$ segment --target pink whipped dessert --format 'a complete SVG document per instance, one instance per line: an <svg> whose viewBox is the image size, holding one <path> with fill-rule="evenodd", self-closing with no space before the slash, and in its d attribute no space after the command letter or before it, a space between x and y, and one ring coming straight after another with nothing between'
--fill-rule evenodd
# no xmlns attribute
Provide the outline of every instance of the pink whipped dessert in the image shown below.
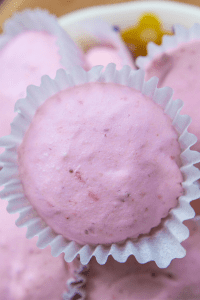
<svg viewBox="0 0 200 300"><path fill-rule="evenodd" d="M0 96L1 110L2 112L0 122L0 137L10 133L10 123L15 116L14 109L15 102L20 98L24 98L26 95L26 90L29 85L33 84L39 86L41 82L41 77L46 74L54 78L56 74L57 69L62 68L60 61L60 57L56 43L57 38L45 32L29 31L19 34L10 41L6 45L0 52ZM3 148L0 148L0 153L3 153Z"/></svg>
<svg viewBox="0 0 200 300"><path fill-rule="evenodd" d="M66 292L66 282L69 278L70 274L66 263L64 263L63 254L56 258L52 257L50 247L41 250L36 246L37 238L29 240L25 237L26 232L26 228L19 228L15 225L16 215L10 215L6 210L7 201L0 200L0 279L0 300L40 300L38 299L47 300L62 300L63 293Z"/></svg>
<svg viewBox="0 0 200 300"><path fill-rule="evenodd" d="M27 10L23 12L17 13L10 19L6 22L3 33L0 37L0 95L1 111L3 111L2 117L0 123L1 130L0 134L4 136L4 131L10 132L9 125L14 115L14 104L18 99L26 97L27 93L27 87L30 85L40 86L42 76L47 75L54 79L58 69L63 68L69 71L73 66L78 65L87 68L85 59L82 51L59 25L55 17L40 9L34 10Z"/></svg>
<svg viewBox="0 0 200 300"><path fill-rule="evenodd" d="M58 37L52 35L44 31L27 30L20 33L12 38L9 37L7 44L0 49L0 95L1 111L3 111L0 122L1 128L0 136L2 136L10 133L10 123L13 119L15 115L14 112L14 105L17 100L26 96L28 85L35 85L39 86L41 83L41 77L44 75L48 75L52 78L54 78L58 69L64 68L60 61L61 57L57 43ZM0 42L3 42L8 37L7 34L0 36ZM76 55L81 57L82 52L78 53L78 47L74 46L75 51L77 49ZM73 49L73 43L69 45ZM4 150L0 149L0 153ZM34 12L32 12L33 16L34 18ZM69 37L67 38L72 42ZM85 62L83 59L83 65Z"/></svg>
<svg viewBox="0 0 200 300"><path fill-rule="evenodd" d="M84 285L84 281L81 287L76 289L78 295L86 293L87 300L99 300L103 299L108 300L123 300L147 300L199 300L200 298L200 219L186 220L184 225L187 225L190 230L190 237L182 243L187 252L186 256L181 259L174 259L168 267L164 269L161 269L156 266L155 262L151 262L144 264L139 264L133 256L129 257L125 263L120 263L109 257L105 265L99 265L93 257L88 266L88 270L84 271L79 274L86 282ZM77 269L77 263L75 259L71 265L71 273ZM72 287L79 283L77 279L76 279ZM68 299L67 297L63 299Z"/></svg>
<svg viewBox="0 0 200 300"><path fill-rule="evenodd" d="M100 65L106 66L110 63L115 63L116 65L116 69L120 70L124 65L124 63L123 59L120 55L117 49L113 48L114 47L99 46L95 46L88 50L85 55L86 60L89 66L89 68L92 68L93 66ZM135 69L134 63L130 61L129 65L134 69Z"/></svg>
<svg viewBox="0 0 200 300"><path fill-rule="evenodd" d="M119 70L125 65L129 65L132 69L136 69L132 56L128 49L124 43L120 35L120 30L117 26L113 26L107 22L101 19L97 18L93 18L85 20L78 25L80 33L79 42L81 42L82 46L86 51L85 56L87 62L90 68L97 65L101 65L106 66L110 63L115 63L118 70ZM80 37L82 33L83 38Z"/></svg>
<svg viewBox="0 0 200 300"><path fill-rule="evenodd" d="M170 118L164 114L162 108L156 104L148 97L135 89L112 83L100 83L96 82L73 87L60 92L48 99L38 108L18 150L18 156L19 172L25 195L41 217L55 232L62 235L69 240L73 240L81 244L109 244L122 241L128 238L137 237L141 234L147 233L161 222L161 219L167 216L170 209L176 207L178 197L184 193L181 183L183 179L180 169L180 147L178 141L178 135L172 125Z"/></svg>
<svg viewBox="0 0 200 300"><path fill-rule="evenodd" d="M173 99L180 99L184 101L184 105L182 109L181 114L189 114L192 118L192 122L189 127L189 131L194 134L195 134L198 140L196 144L193 147L194 150L200 151L200 132L199 128L200 102L199 98L200 92L199 82L198 78L200 77L200 40L194 40L190 42L183 43L176 47L167 51L161 55L155 57L146 67L146 80L156 75L159 79L159 87L169 86L173 88L174 92Z"/></svg>
<svg viewBox="0 0 200 300"><path fill-rule="evenodd" d="M0 91L13 103L20 98L24 98L26 95L26 89L28 85L40 85L42 76L46 74L53 78L54 78L58 69L63 67L60 62L59 48L56 43L57 37L53 36L46 32L32 31L25 31L16 36L7 43L0 52L0 69L2 70L0 73Z"/></svg>

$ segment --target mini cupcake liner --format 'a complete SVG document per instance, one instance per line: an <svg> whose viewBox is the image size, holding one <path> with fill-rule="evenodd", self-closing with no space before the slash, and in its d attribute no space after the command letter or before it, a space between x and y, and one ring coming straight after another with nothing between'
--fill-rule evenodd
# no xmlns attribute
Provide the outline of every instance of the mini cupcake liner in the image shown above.
<svg viewBox="0 0 200 300"><path fill-rule="evenodd" d="M77 46L64 30L59 24L55 16L49 14L46 10L36 9L34 10L26 10L22 12L14 14L4 25L4 29L3 33L0 37L0 50L12 39L19 34L25 31L45 31L52 35L56 36L57 40L56 42L59 50L58 51L61 57L60 61L63 66L67 71L71 69L75 65L79 65L86 69L86 64L83 52Z"/></svg>
<svg viewBox="0 0 200 300"><path fill-rule="evenodd" d="M63 300L71 300L76 299L85 300L86 298L86 293L84 287L86 284L87 279L85 273L89 268L89 266L87 265L82 265L78 259L77 260L78 266L74 271L74 276L70 279L67 282L67 292L63 294Z"/></svg>
<svg viewBox="0 0 200 300"><path fill-rule="evenodd" d="M122 61L124 65L128 65L134 69L135 69L134 61L130 52L124 43L120 35L120 28L112 25L100 18L92 18L83 21L76 24L75 25L79 31L79 43L87 50L95 46L105 46L112 47L118 51L118 54Z"/></svg>
<svg viewBox="0 0 200 300"><path fill-rule="evenodd" d="M97 66L86 72L80 67L75 67L69 75L62 69L58 70L55 80L46 75L42 77L41 83L41 87L31 86L27 87L27 98L18 100L15 107L18 113L11 125L11 134L0 139L0 146L5 147L5 152L0 155L0 161L3 165L3 169L0 173L0 184L5 187L0 193L0 197L8 201L8 205L7 209L9 213L21 213L16 222L17 227L27 226L27 238L31 238L38 234L38 239L37 246L42 249L51 244L51 251L53 256L57 256L64 251L65 255L65 262L71 262L78 255L80 255L81 264L86 265L94 255L99 264L105 264L109 255L112 255L114 259L121 263L125 262L130 255L134 255L139 263L145 263L152 260L161 268L167 267L173 258L181 258L185 256L186 252L180 243L189 237L189 230L182 222L187 219L193 218L195 213L190 204L191 201L200 197L200 191L196 182L200 177L200 171L193 165L200 162L200 153L190 150L190 146L194 144L197 140L195 136L186 131L191 121L190 117L186 115L180 115L179 113L184 103L180 100L172 100L173 91L170 87L161 88L157 88L158 78L154 77L147 82L144 81L144 70L132 70L129 66L125 66L118 72L115 65L110 63L102 73L103 66ZM159 226L151 230L150 234L142 235L135 239L128 239L121 243L117 243L110 245L80 245L74 241L67 240L62 236L55 233L38 215L24 195L22 185L19 177L17 161L17 148L21 143L24 135L29 126L34 115L38 107L47 99L60 91L70 87L86 83L88 82L112 82L131 87L140 91L145 95L152 97L153 101L162 107L165 113L171 117L173 126L178 132L181 151L182 166L180 169L183 175L184 180L182 184L185 190L185 194L179 198L178 204L176 208L170 210L169 214L166 218L162 220Z"/></svg>
<svg viewBox="0 0 200 300"><path fill-rule="evenodd" d="M143 57L143 56L138 57L136 60L136 65L140 68L145 69L149 62L157 56L158 56L170 50L170 49L174 49L179 45L183 43L187 43L188 42L196 39L200 39L200 24L195 23L192 27L188 29L181 25L177 24L173 25L174 35L172 36L164 35L162 40L162 44L161 45L157 45L152 42L149 43L147 47L147 56Z"/></svg>

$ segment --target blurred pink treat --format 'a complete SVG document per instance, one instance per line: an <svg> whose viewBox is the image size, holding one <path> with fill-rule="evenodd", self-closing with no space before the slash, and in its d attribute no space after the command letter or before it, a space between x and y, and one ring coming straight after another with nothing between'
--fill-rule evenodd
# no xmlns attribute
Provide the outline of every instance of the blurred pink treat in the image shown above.
<svg viewBox="0 0 200 300"><path fill-rule="evenodd" d="M85 276L86 283L85 288L81 287L77 289L77 294L83 294L84 291L87 296L87 300L109 300L113 299L118 300L170 300L200 300L200 218L197 218L185 221L185 225L187 225L190 230L190 237L182 243L187 252L186 256L181 259L174 259L168 267L163 270L156 266L155 262L149 262L145 264L139 264L133 256L129 257L125 263L120 263L109 257L105 265L99 265L93 257L88 266L89 268ZM77 263L75 259L71 264L70 270L73 275L73 265L75 271L77 268ZM64 300L68 300L70 298L64 297Z"/></svg>
<svg viewBox="0 0 200 300"><path fill-rule="evenodd" d="M7 201L2 200L0 199L0 279L0 299L3 300L53 300L62 300L62 295L66 290L66 282L69 278L69 273L66 262L64 264L63 254L56 258L51 255L50 247L41 250L36 245L37 238L29 240L25 237L26 228L19 228L15 225L16 215L10 215L6 210Z"/></svg>
<svg viewBox="0 0 200 300"><path fill-rule="evenodd" d="M46 74L53 78L54 78L58 69L63 67L60 62L59 48L56 44L57 38L45 32L27 31L16 36L6 44L0 53L0 69L5 71L0 73L0 91L12 101L15 101L26 96L26 87L31 84L36 85L40 85L42 76Z"/></svg>
<svg viewBox="0 0 200 300"><path fill-rule="evenodd" d="M26 96L26 90L29 85L35 85L40 86L42 75L48 75L52 78L55 78L57 70L61 68L68 70L74 67L74 65L79 65L87 69L84 54L73 41L59 24L56 18L45 11L37 9L38 10L29 10L18 13L6 22L4 28L4 32L0 37L0 93L1 113L0 124L0 136L10 134L10 123L14 117L14 105L17 100ZM1 147L0 154L3 150Z"/></svg>
<svg viewBox="0 0 200 300"><path fill-rule="evenodd" d="M85 44L90 44L87 41L87 37L93 41L95 47L91 47L86 53L86 59L89 64L90 68L96 65L102 64L104 66L111 62L116 64L117 69L121 69L125 65L129 65L132 69L136 69L132 56L128 49L127 49L120 36L118 28L113 26L106 22L100 19L91 19L81 23L81 30L86 36Z"/></svg>
<svg viewBox="0 0 200 300"><path fill-rule="evenodd" d="M42 76L46 74L53 78L55 77L57 69L62 68L60 61L60 56L58 52L58 47L56 44L56 38L45 32L27 31L16 36L6 44L0 52L0 96L1 110L2 112L0 120L0 136L10 134L10 123L13 119L15 115L14 110L14 105L17 100L26 96L26 89L28 85L40 85ZM0 153L3 153L3 148L0 148Z"/></svg>
<svg viewBox="0 0 200 300"><path fill-rule="evenodd" d="M199 80L200 72L200 40L193 40L187 43L183 43L173 48L168 50L157 56L150 61L146 67L146 80L149 80L151 77L156 76L159 78L158 87L169 86L173 88L174 92L173 98L183 100L184 104L181 113L183 114L187 114L192 117L192 122L189 127L189 132L195 134L197 138L197 142L192 149L200 152L200 132L199 128L200 124L199 120L200 108L199 94L200 94Z"/></svg>
<svg viewBox="0 0 200 300"><path fill-rule="evenodd" d="M105 66L110 63L115 63L116 65L116 69L120 70L123 66L123 61L119 55L117 50L113 48L109 47L101 46L90 48L86 54L86 58L90 68L96 65L101 65Z"/></svg>

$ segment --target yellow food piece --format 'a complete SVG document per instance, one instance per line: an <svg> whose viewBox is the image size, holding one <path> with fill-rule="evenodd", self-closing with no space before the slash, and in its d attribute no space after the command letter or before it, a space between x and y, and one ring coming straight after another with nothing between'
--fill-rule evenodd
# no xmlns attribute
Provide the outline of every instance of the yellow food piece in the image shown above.
<svg viewBox="0 0 200 300"><path fill-rule="evenodd" d="M129 48L133 54L135 58L139 56L146 56L147 54L147 45L149 42L153 42L159 45L161 44L163 35L172 35L173 33L164 29L161 21L157 16L152 13L144 13L140 18L135 25L136 26L131 27L121 32L121 34L122 38Z"/></svg>

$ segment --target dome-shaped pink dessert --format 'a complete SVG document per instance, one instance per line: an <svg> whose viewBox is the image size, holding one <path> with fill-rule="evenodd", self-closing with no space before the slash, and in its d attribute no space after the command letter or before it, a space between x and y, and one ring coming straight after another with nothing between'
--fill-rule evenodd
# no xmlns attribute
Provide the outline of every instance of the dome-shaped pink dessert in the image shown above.
<svg viewBox="0 0 200 300"><path fill-rule="evenodd" d="M183 179L180 169L180 147L178 141L178 135L172 125L170 118L164 114L162 108L155 104L151 99L135 89L112 83L89 83L64 90L46 100L38 109L30 125L18 150L18 160L20 176L25 195L42 218L56 233L61 234L66 238L82 244L108 244L122 241L128 238L138 237L141 233L147 233L160 223L161 219L167 216L170 209L177 205L179 196L183 194L181 183Z"/></svg>
<svg viewBox="0 0 200 300"><path fill-rule="evenodd" d="M131 67L132 69L136 69L132 56L122 39L120 33L120 29L118 26L114 26L102 19L98 18L88 18L77 24L78 28L79 41L85 51L85 59L90 69L94 66L99 65L107 66L110 63L115 63L118 70L120 70L123 66L127 65Z"/></svg>
<svg viewBox="0 0 200 300"><path fill-rule="evenodd" d="M192 118L192 122L189 127L189 132L195 134L198 139L197 143L193 147L194 150L199 151L200 149L200 133L199 126L200 104L199 96L200 92L199 81L198 79L200 75L200 40L193 40L189 42L183 42L169 49L158 55L155 54L155 57L149 61L145 67L146 71L146 80L147 80L156 75L159 79L158 87L162 87L167 86L173 88L174 92L173 99L181 99L184 103L181 113L190 115Z"/></svg>
<svg viewBox="0 0 200 300"><path fill-rule="evenodd" d="M9 41L0 52L0 91L8 98L15 102L20 98L24 98L26 95L26 89L29 84L40 85L42 76L46 74L53 78L54 78L58 69L63 67L60 62L59 47L56 45L57 37L50 34L44 31L24 31Z"/></svg>

